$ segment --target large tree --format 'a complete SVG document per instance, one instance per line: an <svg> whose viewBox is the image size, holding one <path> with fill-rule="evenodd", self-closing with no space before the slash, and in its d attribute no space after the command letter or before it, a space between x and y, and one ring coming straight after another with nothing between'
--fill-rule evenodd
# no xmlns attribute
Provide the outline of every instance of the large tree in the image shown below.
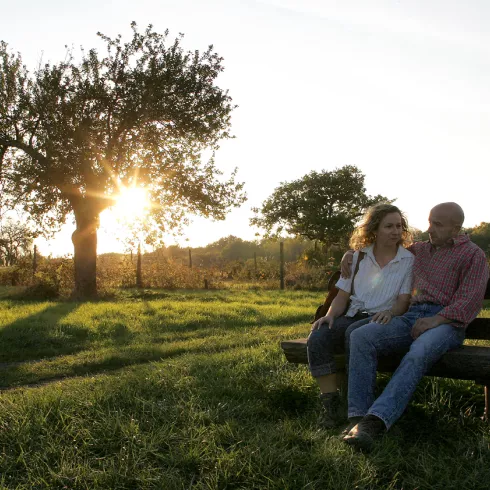
<svg viewBox="0 0 490 490"><path fill-rule="evenodd" d="M142 185L151 191L154 219L167 229L185 223L189 213L223 219L227 210L245 201L241 183L235 182L235 172L226 180L216 167L213 156L219 140L229 138L230 115L234 107L227 92L216 86L216 79L223 69L222 60L210 46L206 51L185 52L181 46L182 35L169 44L167 31L159 35L149 26L142 34L132 22L132 39L124 44L120 35L113 39L98 33L107 50L102 56L94 49L82 51L78 63L70 51L65 61L55 64L43 64L30 75L18 54L12 54L5 42L0 43L0 143L1 179L7 193L42 225L64 222L72 212L77 227L73 234L76 294L83 298L96 295L96 257L98 220L101 211L113 204L120 186Z"/></svg>
<svg viewBox="0 0 490 490"><path fill-rule="evenodd" d="M332 171L312 172L295 181L282 183L276 188L271 196L265 200L261 208L254 208L255 214L250 223L266 230L267 235L279 234L283 231L292 235L305 237L311 240L317 240L321 242L327 247L342 243L351 233L355 224L369 206L379 202L392 202L382 195L372 196L367 195L364 185L365 175L355 166L346 166Z"/></svg>

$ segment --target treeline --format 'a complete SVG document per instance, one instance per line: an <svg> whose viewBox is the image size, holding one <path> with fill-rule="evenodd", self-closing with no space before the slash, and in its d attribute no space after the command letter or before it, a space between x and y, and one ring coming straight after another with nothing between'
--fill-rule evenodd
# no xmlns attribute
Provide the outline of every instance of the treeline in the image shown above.
<svg viewBox="0 0 490 490"><path fill-rule="evenodd" d="M147 255L154 255L161 256L187 263L191 258L193 267L218 267L230 262L257 259L268 261L280 259L280 241L276 239L266 239L258 241L248 241L232 235L220 239L203 247L183 247L176 245L161 248ZM331 262L339 259L338 251L331 249L331 257L319 242L301 238L287 238L282 240L284 247L284 262L293 262L299 260L308 261L315 265Z"/></svg>
<svg viewBox="0 0 490 490"><path fill-rule="evenodd" d="M151 253L169 258L178 259L184 262L189 261L189 249L191 253L192 263L198 267L209 267L222 265L228 262L258 258L266 260L279 260L280 249L278 239L265 239L258 241L248 241L231 235L220 239L203 247L183 247L176 245L161 248ZM303 260L315 266L338 264L344 251L334 246L327 249L323 243L299 237L297 238L287 238L282 240L284 244L284 261L289 262ZM480 247L490 259L490 223L482 222L479 226L464 228L463 232L469 235L472 241ZM412 233L414 241L429 240L429 235L427 231L413 229ZM342 242L348 243L347 236Z"/></svg>
<svg viewBox="0 0 490 490"><path fill-rule="evenodd" d="M462 232L470 236L470 239L483 250L488 258L490 258L490 223L483 222L478 225L474 227L463 228ZM429 240L429 235L427 231L423 232L416 230L414 234L414 239L418 241L421 240Z"/></svg>
<svg viewBox="0 0 490 490"><path fill-rule="evenodd" d="M266 239L250 241L231 235L220 239L203 247L185 247L177 245L164 246L144 255L155 256L176 260L185 265L192 265L199 268L224 267L231 262L252 260L271 261L279 260L280 249L278 239ZM0 221L0 265L9 266L14 265L23 258L32 257L33 249L33 242L36 235L31 229L21 222L9 219ZM298 237L283 239L284 247L284 262L291 262L303 260L309 264L316 266L338 264L343 251L334 246L328 248L319 241ZM468 234L473 242L481 248L490 258L490 223L482 222L479 226L464 228L463 232ZM414 228L413 233L414 240L429 240L429 234ZM103 255L116 257L124 254L111 253Z"/></svg>
<svg viewBox="0 0 490 490"><path fill-rule="evenodd" d="M278 241L270 239L258 241L249 241L233 236L228 236L206 246L190 248L177 246L163 247L141 256L140 285L145 288L184 289L242 287L279 288L280 281L280 246ZM0 267L0 285L28 286L22 297L52 298L69 296L73 288L73 272L74 264L71 258L48 258L33 254L31 250L16 257L15 264L8 267ZM343 250L332 247L327 250L319 242L298 238L284 239L285 287L291 289L325 290L330 272L338 267ZM97 279L100 290L106 294L118 288L132 288L138 286L138 258L136 253L130 254L109 253L98 256ZM483 223L477 227L465 230L480 247L489 253L490 235L490 224ZM427 234L416 230L415 239L428 239Z"/></svg>
<svg viewBox="0 0 490 490"><path fill-rule="evenodd" d="M486 256L490 258L490 223L483 222L478 225L472 228L465 228L464 230L470 237L473 242L481 248L485 252Z"/></svg>

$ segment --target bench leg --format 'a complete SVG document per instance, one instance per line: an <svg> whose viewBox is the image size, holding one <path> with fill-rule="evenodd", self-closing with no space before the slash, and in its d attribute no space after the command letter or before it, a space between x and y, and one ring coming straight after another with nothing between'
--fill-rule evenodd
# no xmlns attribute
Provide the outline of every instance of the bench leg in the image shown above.
<svg viewBox="0 0 490 490"><path fill-rule="evenodd" d="M336 379L337 383L337 387L343 396L347 397L347 376L345 372L343 371L338 371L336 374L337 378Z"/></svg>
<svg viewBox="0 0 490 490"><path fill-rule="evenodd" d="M483 386L484 390L484 400L485 404L484 413L482 417L481 416L481 420L486 421L490 421L490 380L486 379L477 379L476 378L475 383Z"/></svg>
<svg viewBox="0 0 490 490"><path fill-rule="evenodd" d="M483 420L488 422L490 413L489 412L490 406L489 408L490 402L490 386L485 384L484 388L484 392L485 408L483 418Z"/></svg>

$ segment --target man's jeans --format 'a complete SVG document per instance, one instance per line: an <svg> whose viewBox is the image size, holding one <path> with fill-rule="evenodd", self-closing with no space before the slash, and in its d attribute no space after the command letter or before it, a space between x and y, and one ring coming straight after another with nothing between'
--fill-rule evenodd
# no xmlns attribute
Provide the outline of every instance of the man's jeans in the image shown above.
<svg viewBox="0 0 490 490"><path fill-rule="evenodd" d="M415 340L411 336L411 330L417 319L436 315L443 308L438 305L426 303L412 306L405 315L393 319L387 324L370 323L352 332L350 339L350 356L348 394L348 417L354 417L369 414L375 415L384 421L388 429L401 416L412 396L421 378L444 353L461 345L465 337L465 330L448 324L444 324L426 331ZM375 390L377 361L378 355L407 352L381 395L375 401L374 394Z"/></svg>
<svg viewBox="0 0 490 490"><path fill-rule="evenodd" d="M335 319L332 329L329 328L328 323L323 323L319 329L311 331L307 341L308 364L313 377L317 377L334 373L336 372L336 367L334 355L346 352L346 359L348 359L349 337L352 331L370 322L370 318L365 315L358 314L352 317L341 316Z"/></svg>

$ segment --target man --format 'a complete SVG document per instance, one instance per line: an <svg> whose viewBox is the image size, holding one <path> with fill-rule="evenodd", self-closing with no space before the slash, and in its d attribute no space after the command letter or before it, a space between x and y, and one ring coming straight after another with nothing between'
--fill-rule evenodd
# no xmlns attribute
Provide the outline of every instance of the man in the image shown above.
<svg viewBox="0 0 490 490"><path fill-rule="evenodd" d="M408 248L415 256L413 275L413 293L409 310L403 316L395 317L387 324L372 323L356 329L350 337L350 352L348 398L348 416L351 423L343 440L347 443L361 449L369 450L375 439L388 430L404 411L422 377L444 353L461 345L465 337L465 328L477 315L481 307L489 274L486 258L481 249L460 233L464 218L463 210L458 204L450 202L437 205L431 211L429 217L429 241L414 243ZM381 395L375 400L374 393L376 378L377 356L382 355L407 352ZM343 272L349 277L351 256L346 254L343 260Z"/></svg>

